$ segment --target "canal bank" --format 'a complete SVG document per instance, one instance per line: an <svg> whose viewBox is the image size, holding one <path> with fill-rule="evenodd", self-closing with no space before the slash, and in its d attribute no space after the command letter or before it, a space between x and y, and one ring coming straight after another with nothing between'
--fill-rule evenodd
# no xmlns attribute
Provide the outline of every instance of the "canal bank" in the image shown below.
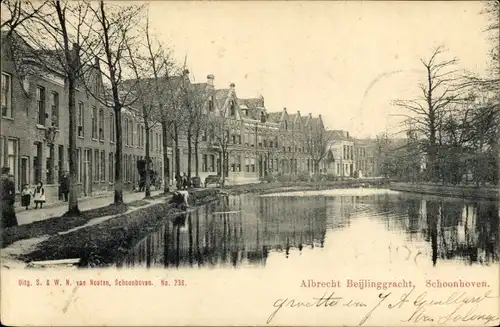
<svg viewBox="0 0 500 327"><path fill-rule="evenodd" d="M264 183L240 185L229 186L224 188L225 192L236 195L249 193L258 194L268 194L278 192L292 192L301 191L322 190L348 188L381 188L389 186L389 180L383 179L371 179L365 178L367 179L353 179L333 181L307 182L278 182Z"/></svg>
<svg viewBox="0 0 500 327"><path fill-rule="evenodd" d="M4 265L10 261L15 265L37 261L74 259L79 259L79 266L85 267L94 266L106 266L127 252L135 243L167 220L177 218L182 212L176 209L169 203L170 195L164 195L151 201L141 200L128 204L131 209L126 212L106 217L100 217L89 221L81 226L70 226L63 231L59 231L56 235L37 235L32 238L23 239L8 246L2 250L2 259ZM219 190L215 189L199 189L189 191L189 206L194 206L210 202L218 198Z"/></svg>
<svg viewBox="0 0 500 327"><path fill-rule="evenodd" d="M395 183L390 183L389 188L394 191L409 192L423 194L452 197L461 198L491 200L497 200L499 197L499 192L498 188L487 186L489 187L481 186L480 187L469 185L450 186L435 184L417 184L394 182Z"/></svg>

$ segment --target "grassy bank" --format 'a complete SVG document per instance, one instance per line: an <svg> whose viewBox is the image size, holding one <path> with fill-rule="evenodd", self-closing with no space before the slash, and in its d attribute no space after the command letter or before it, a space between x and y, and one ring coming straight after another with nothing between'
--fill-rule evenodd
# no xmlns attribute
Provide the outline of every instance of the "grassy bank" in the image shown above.
<svg viewBox="0 0 500 327"><path fill-rule="evenodd" d="M51 236L48 240L39 243L35 251L19 256L24 262L47 260L57 260L71 258L81 258L80 265L93 267L110 265L121 258L140 240L170 219L177 217L181 212L174 208L166 202L156 203L112 218L98 224L77 230L67 234ZM217 198L218 190L214 189L190 191L190 205L197 205L211 201Z"/></svg>
<svg viewBox="0 0 500 327"><path fill-rule="evenodd" d="M309 182L282 182L260 183L229 186L225 187L224 190L231 194L242 194L246 193L267 194L277 192L292 192L296 191L319 190L337 188L353 188L369 185L373 187L378 187L387 186L388 182L383 179L349 179L351 180L335 181Z"/></svg>
<svg viewBox="0 0 500 327"><path fill-rule="evenodd" d="M38 221L28 224L10 227L4 229L2 235L2 248L3 248L17 241L26 239L39 237L45 235L54 235L60 232L84 225L90 220L97 218L125 213L128 209L128 204L110 204L110 205L84 211L78 216L65 217L67 216L54 217L44 220Z"/></svg>

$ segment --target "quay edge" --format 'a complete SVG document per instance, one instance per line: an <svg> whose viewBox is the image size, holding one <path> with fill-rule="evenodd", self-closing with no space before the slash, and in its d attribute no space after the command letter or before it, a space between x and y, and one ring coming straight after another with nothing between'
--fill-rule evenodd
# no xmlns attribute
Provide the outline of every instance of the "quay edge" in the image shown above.
<svg viewBox="0 0 500 327"><path fill-rule="evenodd" d="M415 184L398 182L394 182L389 184L390 190L397 191L423 194L470 199L477 199L493 201L498 201L499 197L499 189L494 187L474 186L464 186L466 185L453 186L433 184Z"/></svg>

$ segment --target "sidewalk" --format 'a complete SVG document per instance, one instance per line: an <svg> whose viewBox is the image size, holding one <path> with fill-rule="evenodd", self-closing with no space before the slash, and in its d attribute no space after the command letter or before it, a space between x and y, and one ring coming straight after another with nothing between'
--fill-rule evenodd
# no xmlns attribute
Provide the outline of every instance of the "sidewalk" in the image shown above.
<svg viewBox="0 0 500 327"><path fill-rule="evenodd" d="M29 223L63 215L67 210L67 202L60 202L49 207L41 209L35 209L25 210L23 207L19 212L16 207L16 214L19 225L29 224ZM95 208L106 206L114 202L114 193L110 193L102 196L80 199L79 204L79 209L83 211ZM124 192L123 196L125 204L134 201L144 199L144 192ZM163 192L163 189L158 191L151 191L151 196L159 194Z"/></svg>

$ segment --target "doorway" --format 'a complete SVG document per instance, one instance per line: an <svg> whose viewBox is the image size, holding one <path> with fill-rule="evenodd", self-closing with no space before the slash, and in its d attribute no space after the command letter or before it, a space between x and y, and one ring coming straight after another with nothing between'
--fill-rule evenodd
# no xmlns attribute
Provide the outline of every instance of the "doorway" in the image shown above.
<svg viewBox="0 0 500 327"><path fill-rule="evenodd" d="M20 180L21 186L22 188L25 184L29 184L29 158L27 157L21 157L20 162Z"/></svg>

